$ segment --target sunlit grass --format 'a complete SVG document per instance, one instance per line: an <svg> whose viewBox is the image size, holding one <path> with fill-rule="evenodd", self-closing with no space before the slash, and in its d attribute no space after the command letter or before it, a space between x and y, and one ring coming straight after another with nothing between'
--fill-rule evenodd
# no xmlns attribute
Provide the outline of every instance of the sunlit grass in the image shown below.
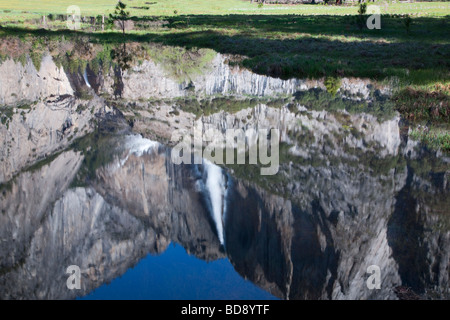
<svg viewBox="0 0 450 320"><path fill-rule="evenodd" d="M202 0L138 0L130 1L124 0L128 4L131 15L140 16L166 16L200 14L222 15L227 14L290 14L313 15L337 15L356 14L355 4L347 3L341 6L329 5L299 5L267 4L260 8L257 3L241 0L224 0L220 1ZM95 1L87 0L36 0L20 1L0 0L1 21L14 20L16 19L22 21L33 16L33 14L65 14L68 7L75 4L80 7L82 15L110 14L113 10L117 0L99 0ZM382 14L408 14L418 16L442 16L450 14L450 4L445 2L393 3L387 4L388 1L378 1L374 3L380 6Z"/></svg>
<svg viewBox="0 0 450 320"><path fill-rule="evenodd" d="M421 141L428 146L433 149L439 149L445 152L450 152L450 132L447 130L441 130L437 128L430 128L432 129L424 128L416 128L411 131L410 136L412 139Z"/></svg>
<svg viewBox="0 0 450 320"><path fill-rule="evenodd" d="M68 5L79 5L82 16L107 15L113 11L117 0L99 0L94 2L85 0L37 1L14 1L0 0L0 37L14 37L25 38L30 34L37 37L45 36L58 38L63 35L68 39L76 39L79 35L88 36L90 42L114 44L123 42L158 43L174 47L209 49L225 54L239 55L245 57L238 63L254 72L284 79L293 78L355 77L390 83L394 78L398 90L395 96L396 109L412 122L429 121L442 123L448 121L449 92L435 89L437 85L447 89L450 82L449 70L450 44L449 24L450 2L388 3L384 1L374 2L381 7L381 30L358 29L355 21L357 3L340 6L330 5L265 5L261 8L249 1L233 0L216 1L206 0L125 0L136 25L124 38L118 30L105 30L82 22L82 29L75 33L68 32L63 18L51 21L48 15L65 15ZM162 56L159 52L151 58L171 58L176 50L166 50ZM439 136L423 138L425 142L446 141ZM409 31L405 27L406 14L413 18ZM43 14L47 17L47 30L41 30ZM150 22L161 22L151 26Z"/></svg>

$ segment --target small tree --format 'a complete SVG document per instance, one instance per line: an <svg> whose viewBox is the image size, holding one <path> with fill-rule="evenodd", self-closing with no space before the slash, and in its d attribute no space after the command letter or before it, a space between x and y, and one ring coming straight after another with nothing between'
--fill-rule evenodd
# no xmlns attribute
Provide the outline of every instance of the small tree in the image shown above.
<svg viewBox="0 0 450 320"><path fill-rule="evenodd" d="M412 22L412 20L410 16L408 15L407 15L403 22L404 22L404 24L408 35L410 32L410 26Z"/></svg>
<svg viewBox="0 0 450 320"><path fill-rule="evenodd" d="M359 5L358 14L361 15L365 15L367 11L367 3L362 3Z"/></svg>
<svg viewBox="0 0 450 320"><path fill-rule="evenodd" d="M361 3L359 6L357 20L357 24L359 29L362 30L365 24L366 18L367 7L367 3Z"/></svg>
<svg viewBox="0 0 450 320"><path fill-rule="evenodd" d="M111 21L117 21L122 30L123 34L125 34L125 22L129 19L130 13L129 11L125 11L126 7L126 4L119 0L115 8L114 14L110 14L109 17Z"/></svg>

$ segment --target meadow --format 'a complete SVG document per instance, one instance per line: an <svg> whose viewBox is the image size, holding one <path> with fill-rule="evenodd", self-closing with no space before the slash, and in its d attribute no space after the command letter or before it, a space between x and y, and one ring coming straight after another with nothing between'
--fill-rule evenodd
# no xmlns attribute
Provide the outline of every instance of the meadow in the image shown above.
<svg viewBox="0 0 450 320"><path fill-rule="evenodd" d="M306 5L266 4L260 7L256 1L252 2L248 0L224 0L220 1L202 0L134 0L126 2L130 5L128 9L133 16L166 16L206 14L216 15L239 14L263 14L267 15L278 14L313 15L348 15L357 14L353 7L357 5L357 2L346 1L342 6L324 5ZM75 4L80 7L82 15L91 15L108 14L114 11L116 0L60 0L56 1L46 0L34 0L22 1L0 0L0 8L3 12L0 21L13 20L22 20L45 14L65 14L68 7ZM449 2L426 2L402 3L385 0L369 4L380 5L382 14L406 14L422 16L444 16L449 14L450 6Z"/></svg>
<svg viewBox="0 0 450 320"><path fill-rule="evenodd" d="M206 48L240 57L232 63L237 63L257 73L285 79L293 78L356 77L371 79L392 84L395 90L393 99L397 108L409 121L442 127L447 132L450 119L450 2L419 2L403 3L387 1L374 1L381 9L381 30L369 30L357 22L369 16L358 16L358 3L346 1L342 6L320 4L272 5L240 0L211 1L205 0L135 0L125 1L134 25L123 36L118 29L102 31L98 23L98 16L113 13L116 0L109 0L13 1L0 0L0 37L17 36L73 37L87 36L91 42L115 44L126 42L152 42L188 48ZM84 21L81 29L75 32L67 30L65 23L65 14L68 5L78 5L81 10L81 17L93 17ZM450 150L448 132L444 135L446 148ZM46 24L41 23L45 14Z"/></svg>

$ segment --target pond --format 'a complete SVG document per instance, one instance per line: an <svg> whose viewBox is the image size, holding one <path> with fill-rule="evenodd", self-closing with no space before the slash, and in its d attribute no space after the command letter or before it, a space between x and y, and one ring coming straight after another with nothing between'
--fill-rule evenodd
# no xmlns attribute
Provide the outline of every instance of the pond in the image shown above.
<svg viewBox="0 0 450 320"><path fill-rule="evenodd" d="M408 124L393 109L390 99L393 84L377 83L368 79L335 78L282 80L252 73L233 64L236 58L211 51L132 43L115 47L85 42L75 45L63 39L51 40L48 51L31 50L31 46L14 38L15 52L3 53L0 64L1 146L0 160L0 299L399 299L402 291L423 298L444 298L449 296L450 223L449 209L449 156L411 139ZM200 135L200 156L194 161L177 162L180 139ZM242 163L224 161L226 140L228 131L243 136ZM263 140L270 145L265 151L276 157L276 170L268 175L260 174L270 165L261 158L250 162L252 148L261 154ZM67 267L76 265L80 271L80 289L69 289ZM378 271L379 290L369 285L374 265Z"/></svg>

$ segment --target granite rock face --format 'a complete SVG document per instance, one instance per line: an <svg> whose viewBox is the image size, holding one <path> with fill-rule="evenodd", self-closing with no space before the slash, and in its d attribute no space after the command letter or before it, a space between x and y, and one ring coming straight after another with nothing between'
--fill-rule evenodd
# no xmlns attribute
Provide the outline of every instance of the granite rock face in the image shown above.
<svg viewBox="0 0 450 320"><path fill-rule="evenodd" d="M193 184L195 180L190 171L167 163L164 150L160 155L157 150L141 156L130 154L124 162L122 158L99 171L99 179L94 186L67 188L83 159L79 154L68 152L61 154L52 162L34 173L23 172L14 182L10 191L4 191L2 205L1 228L0 298L5 299L70 299L87 293L121 275L149 253L163 253L171 242L179 243L190 253L206 260L213 260L224 257L209 217L200 197ZM80 266L82 277L80 291L68 290L66 268L71 265ZM135 198L141 200L134 205ZM53 186L44 189L42 185Z"/></svg>
<svg viewBox="0 0 450 320"><path fill-rule="evenodd" d="M227 253L238 272L276 296L285 299L397 299L394 288L398 286L412 287L419 294L444 298L449 296L450 240L447 219L443 213L448 205L447 195L449 190L445 183L427 182L411 170L398 171L392 170L376 178L356 167L331 165L327 167L298 166L290 169L289 174L293 178L285 191L286 196L275 195L254 184L238 180L228 201L225 223L225 234ZM381 290L369 290L366 283L369 276L368 267L373 265L379 267L381 272ZM271 190L276 190L273 184Z"/></svg>
<svg viewBox="0 0 450 320"><path fill-rule="evenodd" d="M69 78L62 68L56 66L51 57L48 55L43 57L40 70L37 70L29 58L24 66L19 62L8 59L0 64L0 73L9 75L0 77L0 104L3 104L2 111L2 123L0 127L0 183L9 180L23 168L54 153L67 147L73 140L94 131L96 115L104 115L109 111L104 100L94 95L88 101L78 98Z"/></svg>
<svg viewBox="0 0 450 320"><path fill-rule="evenodd" d="M325 88L322 80L283 80L255 74L247 70L227 64L228 55L215 54L203 73L194 76L188 81L181 82L168 73L165 66L148 59L126 70L107 69L107 73L100 72L95 74L89 69L72 72L56 65L51 55L43 55L38 71L29 56L24 64L8 58L0 63L0 72L9 76L0 78L0 102L2 114L0 160L1 158L0 182L8 181L15 174L28 165L68 146L72 140L93 131L95 120L114 111L100 95L105 95L111 98L120 96L127 101L135 103L147 99L171 99L189 96L203 97L219 95L232 96L255 96L264 97L285 96L313 88ZM155 133L159 136L167 135L165 123L171 120L186 122L176 127L192 126L193 115L188 112L183 112L175 119L164 112L155 115L153 111L142 117L154 119L152 126ZM368 97L373 85L368 80L342 79L341 90L347 94ZM159 110L171 112L172 107L162 105Z"/></svg>
<svg viewBox="0 0 450 320"><path fill-rule="evenodd" d="M223 227L224 242L222 247L208 200L214 190L203 190L205 173L202 165L176 165L171 162L169 147L143 139L119 141L123 149L113 151L113 159L97 167L86 184L72 184L75 177L89 165L86 156L100 146L92 144L85 153L65 149L72 141L93 131L97 120L105 121L107 131L114 131L118 122L127 127L122 115L98 95L114 96L119 82L121 97L136 106L143 99L170 99L189 96L205 97L213 95L262 97L291 95L298 91L324 87L323 81L282 80L259 75L228 65L224 56L217 53L204 73L181 82L169 75L163 66L149 59L124 71L111 70L97 75L70 73L57 66L50 56L44 56L39 71L29 59L23 64L7 59L0 64L0 73L12 76L0 77L0 101L2 113L0 159L0 299L56 298L67 299L86 294L119 276L149 253L162 253L171 242L179 243L191 254L208 261L227 256L240 274L276 296L285 299L395 299L394 287L401 285L412 287L418 293L431 292L439 297L449 297L450 230L446 216L450 188L448 170L422 169L421 159L431 156L400 134L400 117L379 121L373 115L309 110L299 103L290 103L276 108L264 103L235 112L223 111L199 117L175 108L173 104L164 102L152 110L140 110L133 129L147 137L169 141L174 131L190 135L195 127L203 134L210 129L218 130L217 141L225 141L226 129L244 130L279 129L282 146L279 172L276 177L254 177L251 166L225 168L222 173L228 187L224 197ZM340 93L369 99L373 85L367 80L342 79ZM70 265L80 265L83 278L81 291L75 293L66 288L66 268ZM369 265L378 265L381 271L381 290L369 290L366 285ZM48 161L31 167L40 158Z"/></svg>
<svg viewBox="0 0 450 320"><path fill-rule="evenodd" d="M113 95L118 83L121 83L121 97L129 101L136 101L146 99L170 99L189 96L203 97L216 95L233 96L247 96L270 97L291 95L299 91L304 91L316 88L326 89L323 79L319 80L295 79L284 80L254 73L246 69L228 64L230 56L217 53L208 64L201 74L193 75L189 80L176 78L166 70L165 66L149 59L143 61L137 65L118 73L117 70L110 69L106 74L100 75L101 79L94 82L103 84L97 88L99 92ZM356 79L342 78L339 90L343 93L367 99L373 88L373 83L367 79ZM389 90L387 86L379 88L382 94L389 95Z"/></svg>
<svg viewBox="0 0 450 320"><path fill-rule="evenodd" d="M327 167L307 165L290 167L291 180L286 186L289 196L284 196L268 191L257 183L228 175L228 190L226 194L226 209L223 214L224 252L221 246L207 200L199 188L201 177L196 166L172 164L170 160L170 149L138 137L138 143L119 143L124 146L111 162L97 169L96 178L89 186L67 188L83 158L78 152L66 152L38 170L19 174L10 190L4 190L2 197L1 246L2 261L0 283L2 298L74 298L75 292L67 290L65 268L70 265L81 266L83 288L76 295L83 295L120 275L149 253L162 253L171 242L179 243L191 254L208 261L227 256L240 274L279 298L288 299L396 299L394 288L399 285L411 286L420 293L433 288L435 294L447 295L450 245L449 231L443 225L438 209L445 208L448 185L445 179L427 180L409 169L388 171L376 176L348 164L331 165ZM369 290L366 285L367 269L372 264L381 268L381 290ZM44 189L41 185L55 186Z"/></svg>
<svg viewBox="0 0 450 320"><path fill-rule="evenodd" d="M236 270L280 298L289 299L395 299L393 288L401 283L397 265L390 248L387 235L389 218L395 204L395 192L404 182L404 176L392 177L396 180L390 188L386 188L376 179L359 175L359 181L355 183L354 178L357 172L340 173L334 168L304 168L310 172L295 171L290 173L302 178L296 181L301 187L295 190L289 200L272 194L258 187L242 183L237 184L236 192L230 202L245 203L244 209L231 206L227 213L226 226L227 249ZM378 265L382 271L381 276L382 290L369 290L366 285L367 269L370 265ZM246 212L245 216L239 215L242 209Z"/></svg>
<svg viewBox="0 0 450 320"><path fill-rule="evenodd" d="M123 88L122 97L128 100L151 99L164 99L188 96L191 95L200 96L221 95L245 95L262 96L285 95L292 94L299 90L305 90L311 87L316 87L320 86L320 82L316 81L306 81L294 79L290 80L283 80L255 74L247 70L229 66L226 62L227 57L220 54L216 54L205 72L195 77L188 82L184 80L182 82L172 77L166 72L162 66L150 60L145 60L141 64L124 71L121 75L121 80L123 83ZM109 73L104 76L104 84L100 90L109 94L113 95L114 81L115 74L112 69Z"/></svg>
<svg viewBox="0 0 450 320"><path fill-rule="evenodd" d="M22 173L12 182L9 188L2 188L1 200L0 204L2 215L0 215L1 227L1 257L2 268L10 269L22 263L27 255L27 247L35 232L41 222L47 216L49 204L59 199L70 184L78 169L82 160L82 156L78 153L72 151L68 151L60 155L49 164L35 170Z"/></svg>
<svg viewBox="0 0 450 320"><path fill-rule="evenodd" d="M41 61L40 70L36 70L36 68L29 58L24 66L19 62L15 62L11 59L7 59L0 64L0 74L8 76L0 76L0 105L15 105L21 102L32 102L44 99L51 96L73 95L74 91L66 74L62 68L57 67L50 55L45 55Z"/></svg>

